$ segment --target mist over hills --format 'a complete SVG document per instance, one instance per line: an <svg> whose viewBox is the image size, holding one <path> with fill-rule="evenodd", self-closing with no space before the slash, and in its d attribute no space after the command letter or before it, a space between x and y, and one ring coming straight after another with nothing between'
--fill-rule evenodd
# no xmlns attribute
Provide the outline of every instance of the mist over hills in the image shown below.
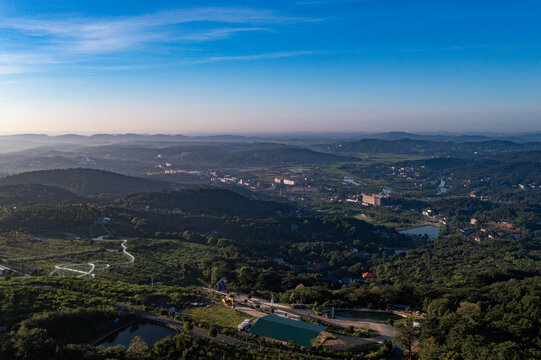
<svg viewBox="0 0 541 360"><path fill-rule="evenodd" d="M90 136L72 135L51 136L43 135L26 135L0 136L0 148L13 150L0 154L0 176L7 176L29 171L78 168L98 169L132 176L145 177L150 173L163 175L165 170L200 170L258 167L298 166L358 162L363 154L393 154L438 157L451 157L465 159L473 157L477 160L490 159L497 161L504 156L515 161L524 161L522 155L533 159L531 154L541 151L541 142L535 142L537 134L517 135L460 135L452 134L426 135L401 132L390 132L377 134L291 134L280 137L275 135L259 136L226 135L206 136L124 134L120 135L99 134ZM177 174L174 181L178 183L198 183L197 176L187 174L181 175ZM20 142L20 146L10 146L14 143ZM148 190L140 187L136 191Z"/></svg>
<svg viewBox="0 0 541 360"><path fill-rule="evenodd" d="M541 142L536 142L518 143L507 140L492 140L461 142L446 141L426 140L416 140L408 138L403 138L396 140L370 139L364 139L356 141L348 141L329 144L320 144L317 148L324 149L331 153L344 154L367 153L382 153L415 154L444 153L448 155L460 153L485 152L498 152L521 151L541 150Z"/></svg>
<svg viewBox="0 0 541 360"><path fill-rule="evenodd" d="M455 142L459 143L468 142L477 142L493 140L513 141L519 143L541 141L541 132L527 133L487 133L483 134L453 133L412 133L400 131L372 133L355 132L345 133L263 133L246 135L240 134L194 135L172 134L104 134L84 135L72 134L56 135L34 134L0 135L0 152L10 152L53 144L57 147L61 145L75 145L80 147L97 145L120 144L146 144L159 146L167 144L171 145L181 143L206 143L213 142L232 143L265 142L302 145L328 142L353 141L365 139L394 140L410 139L415 140Z"/></svg>

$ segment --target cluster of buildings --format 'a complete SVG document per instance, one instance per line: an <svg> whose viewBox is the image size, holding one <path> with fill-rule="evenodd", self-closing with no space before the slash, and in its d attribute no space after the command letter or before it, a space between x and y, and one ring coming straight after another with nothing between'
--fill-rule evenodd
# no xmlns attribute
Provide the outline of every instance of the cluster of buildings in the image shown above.
<svg viewBox="0 0 541 360"><path fill-rule="evenodd" d="M437 213L434 211L430 209L428 209L423 211L422 211L421 215L424 216L428 217L430 219L436 219L437 217Z"/></svg>
<svg viewBox="0 0 541 360"><path fill-rule="evenodd" d="M274 184L279 185L281 184L290 186L301 185L303 182L301 180L289 178L281 177L276 177L274 180Z"/></svg>
<svg viewBox="0 0 541 360"><path fill-rule="evenodd" d="M275 177L273 184L272 183L273 188L279 188L284 190L289 193L298 194L310 194L317 193L321 192L321 188L317 186L304 185L304 180L297 179L284 177Z"/></svg>
<svg viewBox="0 0 541 360"><path fill-rule="evenodd" d="M225 184L237 184L239 180L235 177L229 176L222 176L224 177L219 177L214 180ZM211 181L213 180L215 179L211 179Z"/></svg>
<svg viewBox="0 0 541 360"><path fill-rule="evenodd" d="M488 239L506 239L504 238L512 239L517 241L521 239L521 234L514 232L513 224L505 221L499 222L488 222L480 223L477 219L473 218L470 221L470 225L474 225L475 227L476 236L474 237L474 241L480 243ZM469 235L469 233L463 232L464 235Z"/></svg>
<svg viewBox="0 0 541 360"><path fill-rule="evenodd" d="M262 187L261 182L256 180L239 178L232 176L228 175L222 176L218 175L215 171L210 173L211 175L210 179L212 182L226 184L237 185L246 187L252 189L250 190L255 190Z"/></svg>
<svg viewBox="0 0 541 360"><path fill-rule="evenodd" d="M413 180L417 178L421 175L420 170L414 167L407 167L390 166L389 168L391 171L392 175L398 176L404 179L412 181ZM424 169L425 167L426 166L422 166L419 168Z"/></svg>

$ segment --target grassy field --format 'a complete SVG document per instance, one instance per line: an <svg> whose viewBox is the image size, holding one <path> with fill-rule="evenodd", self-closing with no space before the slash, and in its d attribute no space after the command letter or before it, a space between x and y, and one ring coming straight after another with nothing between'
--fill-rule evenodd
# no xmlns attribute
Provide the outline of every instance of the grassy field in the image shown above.
<svg viewBox="0 0 541 360"><path fill-rule="evenodd" d="M209 261L218 255L219 249L205 245L176 240L134 239L128 239L127 249L135 258L135 263L131 265L112 265L110 269L95 274L100 278L116 281L125 281L144 284L150 283L152 278L154 282L161 282L168 285L200 285L204 283L201 262ZM19 270L30 268L42 270L46 273L52 271L55 265L61 263L83 263L99 260L114 263L126 261L126 257L122 254L119 241L99 241L52 239L46 238L38 239L28 235L14 235L0 238L0 258L15 259L25 259L20 262L14 262L12 268ZM95 249L97 251L87 254L79 253ZM103 249L119 250L113 252L103 251ZM50 258L42 258L50 255Z"/></svg>
<svg viewBox="0 0 541 360"><path fill-rule="evenodd" d="M124 281L143 284L150 283L152 279L155 283L160 282L167 285L180 285L184 286L204 284L200 263L211 259L218 254L218 249L205 245L176 240L136 239L129 239L127 245L128 250L135 258L135 264L128 266L114 266L108 272L97 274L101 278L116 281Z"/></svg>
<svg viewBox="0 0 541 360"><path fill-rule="evenodd" d="M236 329L239 324L246 319L250 319L254 318L251 316L232 309L221 304L213 304L206 308L193 308L184 312L184 314L188 315L197 321L201 321L227 327Z"/></svg>

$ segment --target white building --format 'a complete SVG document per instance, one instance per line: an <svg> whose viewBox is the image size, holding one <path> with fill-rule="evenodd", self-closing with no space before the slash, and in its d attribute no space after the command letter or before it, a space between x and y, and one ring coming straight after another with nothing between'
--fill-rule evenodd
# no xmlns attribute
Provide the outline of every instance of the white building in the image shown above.
<svg viewBox="0 0 541 360"><path fill-rule="evenodd" d="M292 186L297 185L300 183L298 180L285 178L283 180L283 184Z"/></svg>

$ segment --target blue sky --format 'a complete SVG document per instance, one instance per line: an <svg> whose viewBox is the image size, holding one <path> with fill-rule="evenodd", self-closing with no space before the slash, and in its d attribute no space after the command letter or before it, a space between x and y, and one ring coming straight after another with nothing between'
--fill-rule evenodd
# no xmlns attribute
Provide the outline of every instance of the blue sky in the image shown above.
<svg viewBox="0 0 541 360"><path fill-rule="evenodd" d="M230 1L122 1L0 0L0 132L95 133L101 132L190 133L325 131L524 131L541 130L541 3L537 1L386 1L382 0Z"/></svg>

